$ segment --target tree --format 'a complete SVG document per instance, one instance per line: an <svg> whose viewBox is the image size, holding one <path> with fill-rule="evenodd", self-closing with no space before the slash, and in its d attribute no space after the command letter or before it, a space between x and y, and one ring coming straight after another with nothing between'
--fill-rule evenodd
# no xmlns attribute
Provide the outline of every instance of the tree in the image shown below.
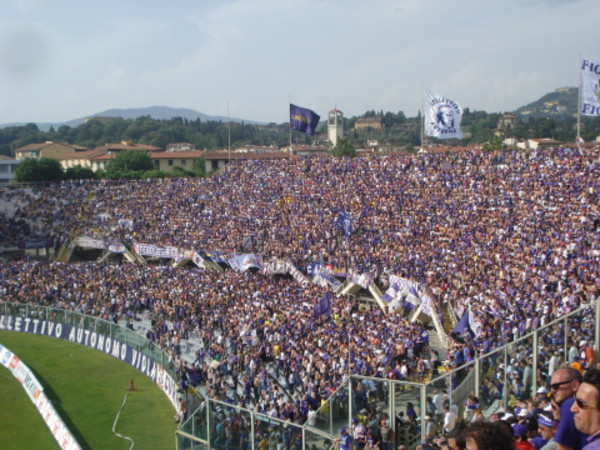
<svg viewBox="0 0 600 450"><path fill-rule="evenodd" d="M164 171L157 169L151 169L153 170L143 171L145 172L140 172L139 177L140 178L146 179L153 178L168 178L172 175Z"/></svg>
<svg viewBox="0 0 600 450"><path fill-rule="evenodd" d="M486 151L491 151L504 149L507 147L506 146L503 142L502 138L498 136L493 136L488 142L484 143L482 148Z"/></svg>
<svg viewBox="0 0 600 450"><path fill-rule="evenodd" d="M192 170L195 174L195 175L199 177L203 177L206 176L206 172L205 155L202 155L201 157L194 160L192 166Z"/></svg>
<svg viewBox="0 0 600 450"><path fill-rule="evenodd" d="M118 154L115 159L111 160L108 165L106 172L106 175L110 178L115 178L130 177L132 172L141 174L142 172L154 170L154 164L147 152L135 150L130 150Z"/></svg>
<svg viewBox="0 0 600 450"><path fill-rule="evenodd" d="M347 156L352 157L356 156L356 149L347 138L340 138L337 142L335 146L331 146L329 152L334 156L340 156L338 157Z"/></svg>
<svg viewBox="0 0 600 450"><path fill-rule="evenodd" d="M64 176L64 171L59 161L55 159L47 158L40 158L38 161L38 181L56 181L61 180Z"/></svg>
<svg viewBox="0 0 600 450"><path fill-rule="evenodd" d="M32 158L27 158L18 165L15 171L15 180L19 182L48 181L56 181L61 180L64 176L64 172L58 160L47 158L40 158L39 160Z"/></svg>
<svg viewBox="0 0 600 450"><path fill-rule="evenodd" d="M15 171L15 180L19 182L25 182L36 181L38 176L38 166L36 158L26 158L18 165Z"/></svg>
<svg viewBox="0 0 600 450"><path fill-rule="evenodd" d="M80 165L77 166L66 168L65 177L67 179L79 180L86 179L92 179L96 178L95 172L91 169L87 167L83 167Z"/></svg>

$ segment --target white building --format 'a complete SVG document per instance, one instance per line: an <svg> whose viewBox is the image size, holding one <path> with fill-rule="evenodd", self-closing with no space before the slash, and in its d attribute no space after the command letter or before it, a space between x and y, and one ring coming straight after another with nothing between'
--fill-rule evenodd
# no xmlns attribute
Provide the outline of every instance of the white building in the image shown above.
<svg viewBox="0 0 600 450"><path fill-rule="evenodd" d="M331 110L328 115L328 139L333 146L337 145L337 140L343 138L343 113L337 109Z"/></svg>
<svg viewBox="0 0 600 450"><path fill-rule="evenodd" d="M4 155L0 155L0 183L5 183L9 182L13 180L16 168L21 161L9 157Z"/></svg>

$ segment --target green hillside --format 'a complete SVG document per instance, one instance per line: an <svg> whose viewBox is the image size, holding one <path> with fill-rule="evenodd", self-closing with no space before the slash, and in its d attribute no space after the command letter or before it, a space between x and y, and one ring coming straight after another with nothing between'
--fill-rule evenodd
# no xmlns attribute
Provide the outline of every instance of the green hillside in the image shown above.
<svg viewBox="0 0 600 450"><path fill-rule="evenodd" d="M534 102L528 104L517 109L514 113L523 118L532 117L538 118L542 117L551 118L562 118L576 115L578 107L578 89L575 87L558 88L554 91L546 94Z"/></svg>

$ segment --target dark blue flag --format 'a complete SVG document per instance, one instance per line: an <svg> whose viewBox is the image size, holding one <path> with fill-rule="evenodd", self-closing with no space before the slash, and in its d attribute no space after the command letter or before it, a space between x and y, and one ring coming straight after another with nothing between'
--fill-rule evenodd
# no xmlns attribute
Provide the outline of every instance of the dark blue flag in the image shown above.
<svg viewBox="0 0 600 450"><path fill-rule="evenodd" d="M326 293L322 299L317 303L315 304L314 311L314 316L317 320L320 316L325 315L329 317L331 314L331 305L330 301L332 296L331 293Z"/></svg>
<svg viewBox="0 0 600 450"><path fill-rule="evenodd" d="M466 331L470 331L469 322L469 315L468 311L465 311L459 322L456 325L452 331L452 333L456 333L461 335Z"/></svg>
<svg viewBox="0 0 600 450"><path fill-rule="evenodd" d="M314 318L317 319L321 316L322 312L321 311L321 306L320 302L317 302L314 306Z"/></svg>
<svg viewBox="0 0 600 450"><path fill-rule="evenodd" d="M290 129L304 132L310 136L314 136L314 133L319 123L320 117L313 111L309 109L296 106L297 105L290 104Z"/></svg>
<svg viewBox="0 0 600 450"><path fill-rule="evenodd" d="M320 303L321 303L321 314L323 315L330 316L332 311L331 308L331 300L332 296L331 293L326 293Z"/></svg>
<svg viewBox="0 0 600 450"><path fill-rule="evenodd" d="M340 212L336 221L336 226L343 231L346 236L350 236L352 232L352 220L350 214L342 210Z"/></svg>

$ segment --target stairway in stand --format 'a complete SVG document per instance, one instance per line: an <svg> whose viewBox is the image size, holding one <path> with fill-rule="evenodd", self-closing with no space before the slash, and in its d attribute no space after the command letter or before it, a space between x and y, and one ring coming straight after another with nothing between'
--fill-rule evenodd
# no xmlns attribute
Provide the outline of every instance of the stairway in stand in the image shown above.
<svg viewBox="0 0 600 450"><path fill-rule="evenodd" d="M442 309L442 325L444 330L447 335L450 335L456 324L456 320L451 317L450 315L449 308L449 304L445 304L443 308Z"/></svg>

